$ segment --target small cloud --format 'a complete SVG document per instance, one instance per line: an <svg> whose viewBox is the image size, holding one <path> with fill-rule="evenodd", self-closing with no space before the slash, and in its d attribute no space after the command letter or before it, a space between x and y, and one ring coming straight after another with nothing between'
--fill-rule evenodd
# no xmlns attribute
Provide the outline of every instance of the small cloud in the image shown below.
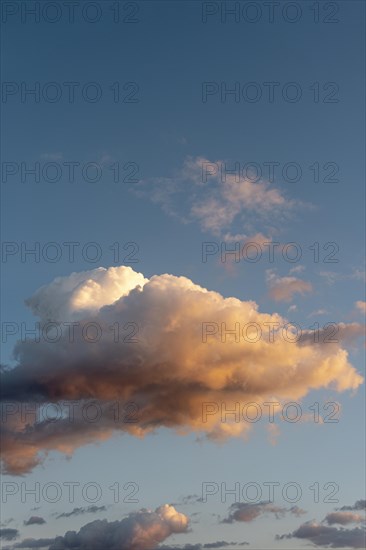
<svg viewBox="0 0 366 550"><path fill-rule="evenodd" d="M64 512L56 516L56 519L65 518L69 518L67 517L82 515L88 513L92 513L103 512L107 510L106 506L100 506L92 505L88 507L82 507L74 508L72 511L68 512Z"/></svg>
<svg viewBox="0 0 366 550"><path fill-rule="evenodd" d="M232 163L219 160L211 161L202 157L187 157L181 168L169 177L159 177L142 180L134 191L138 196L148 198L153 202L160 205L164 212L180 220L184 223L193 222L198 223L203 231L208 232L216 236L221 236L234 228L257 224L260 217L262 228L264 220L271 224L274 216L283 216L299 204L292 200L287 198L283 192L268 181L252 179L243 174L238 163ZM235 165L235 174L231 168Z"/></svg>
<svg viewBox="0 0 366 550"><path fill-rule="evenodd" d="M307 514L307 511L303 509L302 509L296 505L295 505L289 509L290 513L296 516L297 517L299 517L305 514Z"/></svg>
<svg viewBox="0 0 366 550"><path fill-rule="evenodd" d="M19 532L17 529L5 528L4 529L0 529L0 539L3 539L9 541L13 540L19 536Z"/></svg>
<svg viewBox="0 0 366 550"><path fill-rule="evenodd" d="M305 270L305 266L301 265L299 265L290 269L290 274L299 273L303 272Z"/></svg>
<svg viewBox="0 0 366 550"><path fill-rule="evenodd" d="M356 269L355 268L350 276L351 279L358 280L365 282L366 280L366 275L365 270Z"/></svg>
<svg viewBox="0 0 366 550"><path fill-rule="evenodd" d="M338 273L330 271L320 271L319 275L323 278L328 285L332 285L336 282L340 280L341 276Z"/></svg>
<svg viewBox="0 0 366 550"><path fill-rule="evenodd" d="M349 511L339 511L333 512L328 514L323 521L324 522L328 523L328 525L338 524L342 525L346 525L352 523L361 523L365 522L365 516L358 513L353 512Z"/></svg>
<svg viewBox="0 0 366 550"><path fill-rule="evenodd" d="M50 539L50 538L35 539L33 538L27 538L16 544L10 549L5 550L25 549L27 550L31 549L38 550L41 548L46 548L46 550L49 550L50 546L55 542L55 538ZM62 549L65 550L66 546Z"/></svg>
<svg viewBox="0 0 366 550"><path fill-rule="evenodd" d="M269 295L272 300L279 301L290 302L295 294L299 294L303 295L313 290L311 283L305 281L301 279L291 276L279 277L276 275L274 270L267 270L267 283L269 286Z"/></svg>
<svg viewBox="0 0 366 550"><path fill-rule="evenodd" d="M309 319L311 317L313 317L325 315L330 313L325 309L319 309L312 312L308 315Z"/></svg>
<svg viewBox="0 0 366 550"><path fill-rule="evenodd" d="M270 513L275 515L276 519L283 517L288 513L292 514L298 517L307 512L296 506L294 506L288 509L274 505L273 503L263 501L255 504L249 503L235 503L230 506L228 517L221 521L221 523L246 522L250 522L259 517Z"/></svg>
<svg viewBox="0 0 366 550"><path fill-rule="evenodd" d="M357 500L354 505L350 506L344 506L339 510L343 511L349 511L366 510L366 500Z"/></svg>
<svg viewBox="0 0 366 550"><path fill-rule="evenodd" d="M354 268L351 272L347 273L340 273L332 271L320 271L319 275L324 278L328 285L332 285L336 283L336 282L340 282L350 280L355 280L365 282L366 279L364 270Z"/></svg>
<svg viewBox="0 0 366 550"><path fill-rule="evenodd" d="M202 502L202 497L196 494L189 494L189 495L181 497L178 502L179 505L185 505L194 504L198 502Z"/></svg>
<svg viewBox="0 0 366 550"><path fill-rule="evenodd" d="M279 435L280 435L280 429L277 424L271 423L267 425L268 437L268 438L271 445L274 446L277 444Z"/></svg>
<svg viewBox="0 0 366 550"><path fill-rule="evenodd" d="M99 164L103 166L114 161L114 159L111 155L107 153L103 153L100 157L99 160Z"/></svg>
<svg viewBox="0 0 366 550"><path fill-rule="evenodd" d="M24 521L24 525L26 526L35 525L41 525L46 523L46 522L43 517L37 516L32 516L26 521Z"/></svg>
<svg viewBox="0 0 366 550"><path fill-rule="evenodd" d="M5 520L0 523L0 527L5 527L10 524L10 523L14 521L14 518L7 518L9 519Z"/></svg>
<svg viewBox="0 0 366 550"><path fill-rule="evenodd" d="M311 544L318 546L336 548L343 548L347 547L356 548L364 548L365 540L365 530L359 527L351 529L337 528L324 525L314 521L310 521L303 524L293 532L286 535L276 535L276 540L281 540L295 538L309 541Z"/></svg>
<svg viewBox="0 0 366 550"><path fill-rule="evenodd" d="M356 307L361 313L366 314L366 302L364 301L356 301L355 304Z"/></svg>

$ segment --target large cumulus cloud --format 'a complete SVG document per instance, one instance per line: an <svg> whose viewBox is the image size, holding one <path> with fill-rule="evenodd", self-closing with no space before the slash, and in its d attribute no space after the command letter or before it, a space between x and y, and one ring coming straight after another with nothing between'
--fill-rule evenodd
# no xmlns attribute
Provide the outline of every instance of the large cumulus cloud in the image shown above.
<svg viewBox="0 0 366 550"><path fill-rule="evenodd" d="M315 344L312 332L307 333L296 343L278 337L270 342L268 323L282 326L287 322L280 315L259 312L256 303L222 296L197 285L187 278L164 274L148 279L127 267L101 268L59 278L36 292L27 302L42 326L51 320L62 325L62 334L54 343L42 338L40 342L19 341L13 351L18 365L2 374L2 399L6 402L24 402L55 403L75 401L79 404L97 402L103 412L97 422L86 422L77 406L71 419L64 415L56 421L31 422L16 415L6 415L3 438L3 455L6 471L15 474L31 470L42 458L39 454L55 449L70 454L78 446L110 437L116 429L139 436L161 426L177 429L181 432L204 432L210 437L240 436L249 429L246 423L222 423L219 415L211 415L203 421L202 408L206 402L225 403L229 410L235 402L252 401L262 402L275 397L278 401L300 399L313 389L332 388L337 391L356 390L364 379L349 362L347 353L340 342L324 343L322 338ZM265 329L259 341L251 342L246 339L222 341L218 333L202 341L202 325L206 321L232 328L237 324L256 323ZM138 422L116 422L110 403L114 401L134 402L138 412ZM82 335L82 327L94 322L101 330L101 339L92 343ZM359 333L359 325L341 325L337 339ZM134 341L126 342L126 328L136 330ZM78 323L70 340L70 323ZM116 340L116 324L123 335Z"/></svg>
<svg viewBox="0 0 366 550"><path fill-rule="evenodd" d="M159 543L164 541L172 534L184 533L188 530L189 522L188 517L179 512L172 506L166 504L153 511L145 509L131 514L121 520L110 522L106 520L96 520L85 525L78 531L67 531L64 536L58 536L53 539L27 539L17 544L12 548L46 547L50 550L142 550L155 549Z"/></svg>

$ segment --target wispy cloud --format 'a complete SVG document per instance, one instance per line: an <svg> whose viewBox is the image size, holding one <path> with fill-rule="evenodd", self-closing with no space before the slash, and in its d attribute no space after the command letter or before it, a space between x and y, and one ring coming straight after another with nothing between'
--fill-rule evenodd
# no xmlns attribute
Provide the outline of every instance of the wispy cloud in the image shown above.
<svg viewBox="0 0 366 550"><path fill-rule="evenodd" d="M269 514L273 514L278 519L283 517L288 513L298 517L308 512L296 506L290 508L286 508L274 505L273 503L267 502L260 502L255 504L251 503L235 503L230 506L228 517L221 521L222 523L245 522L251 522L261 516Z"/></svg>
<svg viewBox="0 0 366 550"><path fill-rule="evenodd" d="M72 510L73 511L68 512L64 512L60 514L56 515L56 519L67 518L72 516L76 516L83 515L89 513L94 513L103 512L107 510L106 506L102 506L90 505L92 506L84 507L77 507Z"/></svg>
<svg viewBox="0 0 366 550"><path fill-rule="evenodd" d="M222 161L211 161L203 157L188 157L184 162L183 167L170 177L157 177L142 181L134 190L139 196L148 198L160 206L166 213L180 219L183 223L198 222L202 230L230 241L240 236L240 240L246 241L250 234L258 232L255 228L259 220L261 228L266 225L269 232L274 218L282 219L285 215L292 211L297 204L294 200L287 198L283 192L272 184L264 180L254 181L245 177L241 174L223 173L221 167L226 164ZM240 233L233 233L237 227L241 229ZM250 232L242 233L243 228Z"/></svg>
<svg viewBox="0 0 366 550"><path fill-rule="evenodd" d="M290 302L295 294L299 294L303 295L306 293L312 292L313 288L311 283L295 277L291 276L279 277L274 270L266 270L267 282L269 289L269 295L272 300L279 301Z"/></svg>

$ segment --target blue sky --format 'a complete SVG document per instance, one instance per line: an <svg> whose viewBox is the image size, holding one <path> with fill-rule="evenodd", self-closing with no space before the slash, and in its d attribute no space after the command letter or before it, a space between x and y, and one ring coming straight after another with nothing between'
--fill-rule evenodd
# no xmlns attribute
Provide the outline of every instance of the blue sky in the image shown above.
<svg viewBox="0 0 366 550"><path fill-rule="evenodd" d="M307 341L273 351L273 366L261 356L260 343L251 344L258 356L257 400L297 401L309 416L314 402L340 404L339 423L285 422L276 417L278 434L266 417L253 427L251 434L219 440L196 428L188 394L180 399L164 387L166 403L172 400L172 430L154 416L156 430L140 439L122 430L105 438L91 434L87 444L78 444L80 434L72 433L65 453L58 452L56 431L46 457L21 471L14 466L17 455L22 453L6 430L3 483L94 482L102 487L101 510L58 519L55 515L92 505L80 493L72 504L64 490L59 503L23 501L17 493L3 505L2 529L17 529L19 536L3 541L9 549L25 538L52 539L98 519L138 521L138 510L169 504L190 519L190 526L159 540L169 548L218 542L249 543L248 548L304 548L310 543L325 548L324 540L339 546L341 528L347 529L345 548L359 547L361 520L334 526L324 518L338 507L351 506L364 497L364 386L354 373L364 373L364 344L360 336L364 319L364 179L364 36L365 6L359 1L279 3L271 24L265 2L238 2L237 23L232 15L222 22L224 10L236 2L161 1L113 2L103 1L83 12L88 2L76 2L75 20L71 23L64 3L56 1L61 19L51 24L52 5L36 24L22 2L4 2L2 8L2 270L2 362L21 374L18 389L28 377L36 384L53 370L62 374L52 387L65 401L73 397L61 384L76 384L79 346L28 346L21 334L21 323L28 329L45 320L103 319L115 313L112 304L122 296L113 294L110 280L136 277L122 270L100 276L90 270L128 265L147 279L165 274L186 278L205 289L246 302L256 301L259 312L297 323L305 333L332 322L337 327L340 343L319 346L322 361L346 349L349 355L334 376L316 369L317 347ZM182 384L196 377L195 369L180 371L211 348L188 338L194 322L222 323L220 308L214 313L200 290L191 303L183 280L157 279L149 292L150 283L121 302L121 320L126 310L140 318L140 336L151 338L151 358L160 349L157 365L169 364L168 378L176 372ZM280 492L274 503L282 509L279 517L265 507L256 518L222 523L235 499L222 503L219 494L199 503L204 482L235 484L279 482ZM301 363L306 348L312 380L300 380L285 397L277 386L263 389L272 368L281 370L288 356ZM235 360L246 369L251 356L247 348L234 360L230 354L237 343L215 336L215 360L219 361L222 377ZM36 290L61 276L74 289L71 274L86 271L78 304L59 286L35 295ZM259 260L220 261L220 246L242 249L249 242L255 242L263 254ZM327 533L328 539L312 536L275 539L313 520L321 527L339 530ZM113 502L111 484L137 483L137 503ZM15 395L12 374L7 374L4 402L32 402L31 384ZM137 345L117 352L144 362L144 369L157 368ZM285 502L280 491L291 481L303 489L298 503ZM166 305L183 332L164 338ZM295 243L302 257L292 263L282 256L287 243ZM324 502L326 483L337 484L337 502ZM97 378L92 399L107 398L98 390L103 384L93 365L89 379ZM208 401L226 402L227 394L218 392L213 380ZM114 346L96 352L102 368L115 351ZM104 297L97 300L85 281L100 283ZM244 7L262 14L256 23L246 20ZM39 85L39 103L21 91ZM221 166L229 170L239 166L240 174L221 179ZM22 523L35 514L47 522L26 527ZM230 310L230 322L247 323L245 307L242 318ZM202 260L205 243L214 243L215 253ZM316 482L321 488L320 503L308 487ZM277 243L273 262L264 243ZM39 246L39 261L23 250ZM91 24L84 16L92 17L96 5L101 19ZM221 96L220 90L236 88L240 95ZM37 441L34 434L22 442L26 450ZM71 262L66 243L78 243ZM93 364L91 345L79 345ZM248 100L254 89L263 95L256 103ZM75 100L70 100L68 82L75 82ZM116 371L117 388L124 385L123 372ZM295 504L307 513L297 515L288 510ZM102 93L98 102L89 101L96 89ZM120 22L113 22L113 10L120 8ZM39 182L26 169L40 169ZM269 83L275 83L273 102L269 98ZM69 163L75 163L75 179L70 178ZM48 100L56 90L62 93L57 101ZM254 182L253 167L259 167L261 175ZM235 306L218 298L221 308ZM269 162L276 168L269 182ZM314 10L319 8L319 22L314 22ZM96 299L104 314L90 304ZM154 520L169 525L158 513ZM87 260L97 250L98 261ZM119 182L112 181L119 165ZM291 102L295 90L302 97ZM202 318L194 308L201 303ZM19 356L12 353L18 340ZM53 401L50 391L42 400ZM215 91L203 100L206 89ZM245 391L240 402L249 401ZM121 101L115 101L118 86Z"/></svg>

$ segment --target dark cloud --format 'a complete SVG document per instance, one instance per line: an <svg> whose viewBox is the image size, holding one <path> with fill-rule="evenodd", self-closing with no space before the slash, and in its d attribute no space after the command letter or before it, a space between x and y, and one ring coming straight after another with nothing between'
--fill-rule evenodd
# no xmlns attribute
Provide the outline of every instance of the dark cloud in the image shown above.
<svg viewBox="0 0 366 550"><path fill-rule="evenodd" d="M32 516L26 521L24 521L24 525L26 526L35 525L41 525L46 523L45 519L39 516Z"/></svg>
<svg viewBox="0 0 366 550"><path fill-rule="evenodd" d="M40 548L49 548L55 541L54 537L53 539L47 538L39 539L27 538L13 546L14 549L34 549L38 550Z"/></svg>
<svg viewBox="0 0 366 550"><path fill-rule="evenodd" d="M366 533L364 529L360 528L347 529L331 527L311 521L303 524L295 531L286 535L276 536L276 540L279 540L295 538L309 541L311 543L317 546L335 548L344 548L348 547L355 548L365 548L366 538Z"/></svg>
<svg viewBox="0 0 366 550"><path fill-rule="evenodd" d="M92 506L84 507L78 507L69 512L64 512L60 514L56 515L56 519L65 518L69 518L67 517L82 515L88 513L93 513L102 512L107 510L106 506L102 506L90 505Z"/></svg>
<svg viewBox="0 0 366 550"><path fill-rule="evenodd" d="M10 523L14 521L14 518L9 518L5 520L0 523L0 527L5 527L9 525Z"/></svg>
<svg viewBox="0 0 366 550"><path fill-rule="evenodd" d="M242 543L234 542L219 541L210 543L202 544L187 544L183 546L169 546L163 545L158 547L157 550L196 550L213 549L217 549L221 550L230 547L247 546L250 544L247 542L240 542Z"/></svg>
<svg viewBox="0 0 366 550"><path fill-rule="evenodd" d="M211 543L207 543L203 545L203 548L219 548L217 549L226 548L232 546L245 546L250 544L247 542L237 543L233 542L217 541L218 542Z"/></svg>
<svg viewBox="0 0 366 550"><path fill-rule="evenodd" d="M179 498L176 504L179 505L192 505L198 503L202 503L203 501L202 497L196 494L191 494L189 495L183 496ZM173 502L172 505L176 505Z"/></svg>
<svg viewBox="0 0 366 550"><path fill-rule="evenodd" d="M296 506L294 506L288 509L283 507L276 506L272 503L263 501L255 504L249 503L235 503L230 506L229 511L229 516L221 521L221 523L232 523L236 521L241 522L250 522L262 515L268 514L269 513L274 514L277 519L284 516L287 512L299 517L307 512Z"/></svg>
<svg viewBox="0 0 366 550"><path fill-rule="evenodd" d="M19 532L17 529L7 528L2 528L4 529L0 529L0 539L9 540L7 541L13 540L19 536Z"/></svg>
<svg viewBox="0 0 366 550"><path fill-rule="evenodd" d="M344 506L339 509L339 510L344 511L355 511L366 510L366 500L357 500L353 506Z"/></svg>

